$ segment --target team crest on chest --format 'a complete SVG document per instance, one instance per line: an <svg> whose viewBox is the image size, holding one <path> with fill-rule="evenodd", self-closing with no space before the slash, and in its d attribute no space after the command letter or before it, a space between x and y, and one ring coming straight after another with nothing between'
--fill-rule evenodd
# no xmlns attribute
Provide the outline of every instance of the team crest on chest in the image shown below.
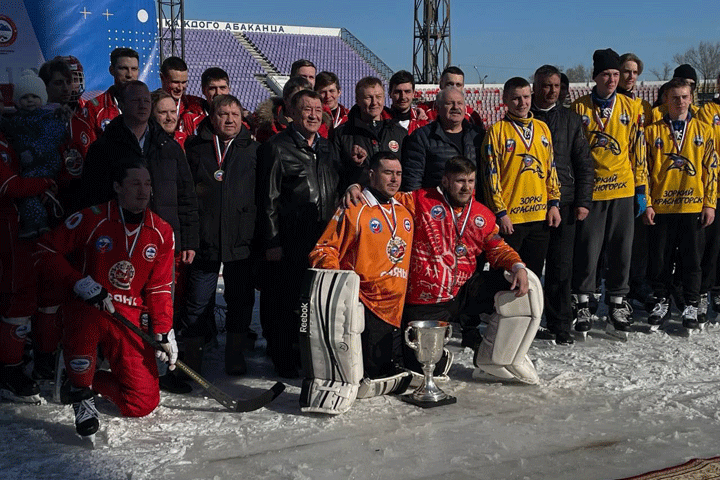
<svg viewBox="0 0 720 480"><path fill-rule="evenodd" d="M382 224L379 219L373 217L370 221L369 225L371 232L376 234L382 232Z"/></svg>
<svg viewBox="0 0 720 480"><path fill-rule="evenodd" d="M513 152L515 149L516 142L512 139L508 139L506 142L505 147L508 152Z"/></svg>
<svg viewBox="0 0 720 480"><path fill-rule="evenodd" d="M484 227L486 223L485 219L481 215L477 215L474 219L474 224L475 224L477 228L482 228Z"/></svg>
<svg viewBox="0 0 720 480"><path fill-rule="evenodd" d="M406 242L401 238L396 236L391 238L386 247L386 252L388 257L392 263L396 264L402 261L404 257L406 250Z"/></svg>
<svg viewBox="0 0 720 480"><path fill-rule="evenodd" d="M157 254L157 246L154 244L150 244L146 245L143 251L143 257L148 261L153 261L155 258Z"/></svg>
<svg viewBox="0 0 720 480"><path fill-rule="evenodd" d="M108 278L111 284L116 288L123 290L130 290L131 283L135 275L135 270L133 265L129 261L123 260L113 265L109 271Z"/></svg>
<svg viewBox="0 0 720 480"><path fill-rule="evenodd" d="M618 141L611 136L603 132L599 131L592 131L588 132L594 136L593 141L590 145L591 150L597 148L601 148L605 150L609 150L612 154L617 156L621 154L621 149Z"/></svg>
<svg viewBox="0 0 720 480"><path fill-rule="evenodd" d="M629 116L626 112L622 112L622 113L619 118L620 122L624 125L626 126L629 124L630 118L629 120Z"/></svg>
<svg viewBox="0 0 720 480"><path fill-rule="evenodd" d="M403 223L404 227L407 232L410 232L412 228L412 225L410 220L406 218Z"/></svg>
<svg viewBox="0 0 720 480"><path fill-rule="evenodd" d="M699 147L703 145L704 141L703 137L701 135L697 135L694 139L694 144Z"/></svg>
<svg viewBox="0 0 720 480"><path fill-rule="evenodd" d="M519 174L521 174L527 171L538 173L537 174L540 179L544 178L544 174L540 160L532 155L528 154L523 154L521 159L523 166Z"/></svg>
<svg viewBox="0 0 720 480"><path fill-rule="evenodd" d="M97 239L95 244L96 250L100 253L107 253L113 249L113 242L111 238L107 236L102 236Z"/></svg>
<svg viewBox="0 0 720 480"><path fill-rule="evenodd" d="M446 214L445 210L442 205L437 205L433 207L432 208L430 212L431 214L431 218L435 220L442 220L444 219Z"/></svg>
<svg viewBox="0 0 720 480"><path fill-rule="evenodd" d="M670 158L671 162L667 169L667 171L674 169L679 170L689 176L695 176L696 172L695 168L690 160L683 156L674 153L670 153L666 155Z"/></svg>
<svg viewBox="0 0 720 480"><path fill-rule="evenodd" d="M388 149L389 147L390 151L395 152L395 153L399 151L399 145L397 141L393 140L391 140L388 144Z"/></svg>

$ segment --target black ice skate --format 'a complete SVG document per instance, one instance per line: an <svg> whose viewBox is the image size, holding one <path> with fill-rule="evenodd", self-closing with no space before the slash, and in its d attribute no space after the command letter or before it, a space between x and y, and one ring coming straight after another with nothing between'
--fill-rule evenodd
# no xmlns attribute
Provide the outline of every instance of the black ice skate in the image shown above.
<svg viewBox="0 0 720 480"><path fill-rule="evenodd" d="M707 292L700 295L697 311L697 320L700 326L700 330L704 330L707 325L708 317L707 319L707 314L709 303L708 296Z"/></svg>
<svg viewBox="0 0 720 480"><path fill-rule="evenodd" d="M608 320L606 328L606 333L622 340L628 340L630 330L631 332L632 314L633 310L626 300L619 304L611 303L609 307L609 311Z"/></svg>
<svg viewBox="0 0 720 480"><path fill-rule="evenodd" d="M75 420L76 432L84 441L86 440L90 442L94 445L95 441L95 434L99 428L99 414L96 408L95 408L94 397L89 398L73 404L72 405L75 415Z"/></svg>
<svg viewBox="0 0 720 480"><path fill-rule="evenodd" d="M657 331L661 327L663 323L671 317L670 304L670 298L660 297L662 298L657 298L648 318L648 324L650 327L651 331Z"/></svg>
<svg viewBox="0 0 720 480"><path fill-rule="evenodd" d="M682 315L682 325L688 332L690 334L694 333L700 330L700 324L698 321L698 309L696 306L688 305L684 309Z"/></svg>

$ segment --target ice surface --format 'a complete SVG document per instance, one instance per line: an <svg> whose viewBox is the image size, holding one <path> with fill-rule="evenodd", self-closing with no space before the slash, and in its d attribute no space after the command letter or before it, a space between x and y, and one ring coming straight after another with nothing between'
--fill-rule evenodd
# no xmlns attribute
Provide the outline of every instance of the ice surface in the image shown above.
<svg viewBox="0 0 720 480"><path fill-rule="evenodd" d="M720 327L712 326L707 332L687 338L675 322L664 332L649 334L641 319L628 343L611 339L597 323L586 342L567 347L536 341L529 352L542 379L539 387L473 381L472 351L461 350L458 337L449 344L457 359L450 372L451 381L441 387L459 399L457 404L434 409L419 409L391 396L359 400L348 413L335 417L300 413L298 402L301 380L286 381L288 390L267 407L251 413L229 413L197 387L191 396L163 394L160 407L145 419L123 419L113 405L101 398L97 403L101 416L95 451L86 449L74 434L72 409L51 402L38 406L4 403L0 405L0 477L4 479L211 479L468 479L614 479L684 462L691 458L720 455L720 363L718 359ZM232 396L248 397L270 387L277 380L261 341L248 357L249 375L234 379L222 373L223 336L219 337L220 347L209 352L203 375Z"/></svg>

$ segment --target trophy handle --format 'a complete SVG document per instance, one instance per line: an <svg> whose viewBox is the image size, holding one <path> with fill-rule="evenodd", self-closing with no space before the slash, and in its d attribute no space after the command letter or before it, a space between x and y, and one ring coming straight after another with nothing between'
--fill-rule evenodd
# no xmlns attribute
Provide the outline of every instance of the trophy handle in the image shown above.
<svg viewBox="0 0 720 480"><path fill-rule="evenodd" d="M417 341L413 342L411 342L410 337L410 333L413 328L412 326L408 326L405 331L404 335L406 344L412 349L416 351L419 349Z"/></svg>
<svg viewBox="0 0 720 480"><path fill-rule="evenodd" d="M444 344L447 344L451 338L452 336L452 325L448 322L447 328L445 333Z"/></svg>

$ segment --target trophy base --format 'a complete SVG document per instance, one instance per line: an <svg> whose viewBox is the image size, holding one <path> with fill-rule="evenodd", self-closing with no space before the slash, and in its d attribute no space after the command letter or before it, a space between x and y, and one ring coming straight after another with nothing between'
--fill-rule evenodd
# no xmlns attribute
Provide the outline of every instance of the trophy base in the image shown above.
<svg viewBox="0 0 720 480"><path fill-rule="evenodd" d="M418 400L413 397L413 394L409 394L405 395L400 395L401 400L419 407L424 408L430 408L453 404L457 403L457 397L447 396L446 398L436 401L428 401Z"/></svg>

